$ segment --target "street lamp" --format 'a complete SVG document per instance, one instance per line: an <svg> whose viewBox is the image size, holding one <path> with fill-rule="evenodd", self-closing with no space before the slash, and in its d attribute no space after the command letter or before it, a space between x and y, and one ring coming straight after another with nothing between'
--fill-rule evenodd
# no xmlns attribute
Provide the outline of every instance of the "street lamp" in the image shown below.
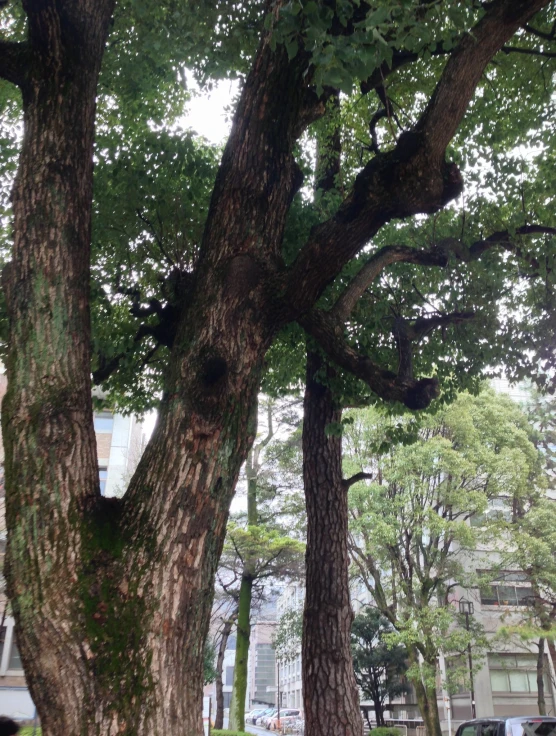
<svg viewBox="0 0 556 736"><path fill-rule="evenodd" d="M468 645L468 658L469 664L470 684L471 706L472 718L475 719L476 715L474 688L472 664L471 643L469 640ZM465 599L460 599L459 604L459 612L465 616L466 625L466 629L469 633L469 616L474 613L474 606L472 602Z"/></svg>

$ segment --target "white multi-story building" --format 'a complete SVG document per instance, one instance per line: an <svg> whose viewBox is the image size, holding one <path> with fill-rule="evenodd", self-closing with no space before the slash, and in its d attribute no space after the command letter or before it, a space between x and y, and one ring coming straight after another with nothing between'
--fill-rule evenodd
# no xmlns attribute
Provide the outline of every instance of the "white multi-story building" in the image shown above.
<svg viewBox="0 0 556 736"><path fill-rule="evenodd" d="M105 411L100 413L95 413L94 419L99 467L99 480L102 494L108 496L121 496L125 490L128 481L141 455L143 448L143 426L134 416L125 416ZM30 719L34 717L35 709L26 684L21 661L14 634L14 621L6 598L4 578L0 575L0 713L16 719ZM0 571L3 564L6 542L4 477L3 472L4 450L0 437ZM5 375L0 375L0 401L3 397L7 387Z"/></svg>
<svg viewBox="0 0 556 736"><path fill-rule="evenodd" d="M290 708L303 708L301 657L301 646L293 658L289 658L287 662L279 663L279 700L281 707ZM278 618L282 617L286 613L292 611L302 612L305 598L305 588L296 582L285 587L277 602Z"/></svg>

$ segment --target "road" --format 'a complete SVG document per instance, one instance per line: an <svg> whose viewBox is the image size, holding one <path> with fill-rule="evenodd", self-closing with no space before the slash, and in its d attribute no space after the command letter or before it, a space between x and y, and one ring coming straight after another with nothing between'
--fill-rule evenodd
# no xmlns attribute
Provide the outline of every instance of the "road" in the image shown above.
<svg viewBox="0 0 556 736"><path fill-rule="evenodd" d="M260 728L260 727L249 724L245 724L246 729L249 733L262 735L260 734L267 734L267 736L271 733L271 732L264 728Z"/></svg>

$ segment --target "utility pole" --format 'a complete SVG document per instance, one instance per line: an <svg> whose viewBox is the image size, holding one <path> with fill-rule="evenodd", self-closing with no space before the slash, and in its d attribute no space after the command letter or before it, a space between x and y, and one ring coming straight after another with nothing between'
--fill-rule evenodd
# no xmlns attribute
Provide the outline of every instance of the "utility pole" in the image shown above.
<svg viewBox="0 0 556 736"><path fill-rule="evenodd" d="M471 644L469 640L468 645L468 657L470 681L471 709L473 719L476 719L476 713L474 689L472 662ZM460 599L459 604L459 612L465 615L466 629L469 633L469 616L474 613L474 606L472 602L465 599Z"/></svg>
<svg viewBox="0 0 556 736"><path fill-rule="evenodd" d="M280 720L280 699L281 701L280 694L280 660L277 660L277 730L279 731L281 727Z"/></svg>

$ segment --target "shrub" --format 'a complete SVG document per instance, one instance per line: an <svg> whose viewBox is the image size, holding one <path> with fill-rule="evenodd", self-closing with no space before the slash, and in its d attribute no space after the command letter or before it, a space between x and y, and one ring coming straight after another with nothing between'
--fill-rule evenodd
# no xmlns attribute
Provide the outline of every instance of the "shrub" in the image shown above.
<svg viewBox="0 0 556 736"><path fill-rule="evenodd" d="M381 727L373 728L370 733L373 736L401 736L401 732L400 729L394 727L390 727L384 726L386 727Z"/></svg>

